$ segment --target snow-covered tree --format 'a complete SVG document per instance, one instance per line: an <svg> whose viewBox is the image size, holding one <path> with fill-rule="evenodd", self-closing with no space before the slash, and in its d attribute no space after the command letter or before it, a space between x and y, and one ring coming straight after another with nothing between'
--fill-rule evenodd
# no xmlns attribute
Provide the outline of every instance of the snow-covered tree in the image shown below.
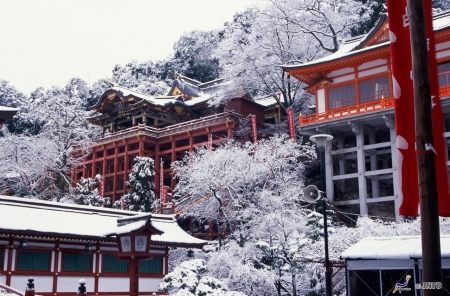
<svg viewBox="0 0 450 296"><path fill-rule="evenodd" d="M155 198L153 177L155 174L154 162L152 158L146 157L135 157L132 171L129 175L129 179L126 184L131 187L131 191L126 194L119 200L115 202L114 207L117 208L121 208L123 203L126 210L145 212L149 212L153 211Z"/></svg>
<svg viewBox="0 0 450 296"><path fill-rule="evenodd" d="M99 187L101 181L101 177L98 173L93 179L89 178L81 178L80 182L76 184L74 191L74 195L73 199L76 203L84 205L101 206L110 206L111 202L110 198L106 197L107 198L100 196Z"/></svg>
<svg viewBox="0 0 450 296"><path fill-rule="evenodd" d="M3 80L0 80L0 106L15 107L19 107L25 103L26 99L26 97L7 81Z"/></svg>
<svg viewBox="0 0 450 296"><path fill-rule="evenodd" d="M218 60L212 57L212 52L217 46L219 36L219 32L215 31L192 31L181 36L174 46L174 54L166 61L166 71L178 72L179 73L190 78L203 82L210 81L219 78L219 64Z"/></svg>
<svg viewBox="0 0 450 296"><path fill-rule="evenodd" d="M88 154L93 138L99 135L100 128L87 124L85 120L89 113L85 108L85 92L79 88L83 84L78 80L74 80L64 89L54 87L46 91L41 88L35 91L17 114L12 123L8 126L8 130L4 129L5 136L0 140L4 142L1 153L3 165L0 169L0 175L6 176L3 180L15 195L26 196L44 199L61 199L68 190L72 181L69 172L81 165L84 156ZM80 151L79 157L74 157L74 149ZM37 188L46 188L46 190L34 190ZM15 176L14 178L8 178L7 176ZM18 184L22 184L19 189Z"/></svg>
<svg viewBox="0 0 450 296"><path fill-rule="evenodd" d="M165 67L163 63L149 61L140 63L136 61L132 61L124 66L116 65L113 70L113 75L110 82L112 82L136 91L149 95L166 95L170 88L169 83L171 82L165 80Z"/></svg>
<svg viewBox="0 0 450 296"><path fill-rule="evenodd" d="M211 152L207 147L200 148L196 152L173 164L174 172L179 181L175 189L176 196L197 196L202 200L186 210L184 214L204 220L212 220L216 221L218 228L224 227L238 240L240 245L244 245L249 234L249 229L253 223L258 223L257 218L266 213L268 206L273 207L299 202L299 194L303 188L303 179L301 173L304 167L302 161L315 156L312 147L308 145L300 146L284 135L275 135L268 139L259 141L257 150L251 142L243 143L231 141Z"/></svg>
<svg viewBox="0 0 450 296"><path fill-rule="evenodd" d="M229 293L225 284L216 278L206 275L207 271L205 261L201 259L194 259L192 260L183 262L171 272L165 276L159 287L160 291L165 290L169 291L170 295L179 296L194 296L192 295L201 296L246 296L243 293L230 291Z"/></svg>

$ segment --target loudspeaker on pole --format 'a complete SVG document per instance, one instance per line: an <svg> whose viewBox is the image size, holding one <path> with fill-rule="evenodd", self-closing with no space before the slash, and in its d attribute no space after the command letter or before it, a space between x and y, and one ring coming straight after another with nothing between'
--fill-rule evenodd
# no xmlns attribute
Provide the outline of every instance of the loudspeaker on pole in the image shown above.
<svg viewBox="0 0 450 296"><path fill-rule="evenodd" d="M306 202L310 203L314 203L318 200L319 200L321 196L321 192L317 187L313 185L310 185L306 187L303 192L303 198Z"/></svg>

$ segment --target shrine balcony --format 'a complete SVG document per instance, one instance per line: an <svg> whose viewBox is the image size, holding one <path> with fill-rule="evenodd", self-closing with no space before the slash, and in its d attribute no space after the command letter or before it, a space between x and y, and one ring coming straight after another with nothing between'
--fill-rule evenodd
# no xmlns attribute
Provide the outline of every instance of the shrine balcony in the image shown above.
<svg viewBox="0 0 450 296"><path fill-rule="evenodd" d="M242 115L231 111L226 112L209 116L187 122L176 124L163 128L157 128L146 126L142 124L122 131L118 131L103 136L94 140L96 144L106 143L117 140L127 138L138 135L145 135L157 138L169 136L184 132L216 125L222 123L233 121L243 117Z"/></svg>
<svg viewBox="0 0 450 296"><path fill-rule="evenodd" d="M372 112L390 108L394 108L395 102L394 104L395 99L392 97L387 98L383 98L369 102L351 105L345 107L333 109L325 112L320 113L316 113L308 115L299 115L299 123L301 126L329 120L332 120ZM440 98L446 99L450 99L450 86L440 87L439 92Z"/></svg>

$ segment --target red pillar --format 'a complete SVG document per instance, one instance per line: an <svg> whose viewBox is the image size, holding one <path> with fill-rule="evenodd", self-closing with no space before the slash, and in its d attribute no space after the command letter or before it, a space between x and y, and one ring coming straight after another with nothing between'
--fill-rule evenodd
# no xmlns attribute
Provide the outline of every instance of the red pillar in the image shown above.
<svg viewBox="0 0 450 296"><path fill-rule="evenodd" d="M138 296L139 292L139 280L138 276L139 260L134 259L130 259L129 262L130 285L130 290L129 295L132 296Z"/></svg>

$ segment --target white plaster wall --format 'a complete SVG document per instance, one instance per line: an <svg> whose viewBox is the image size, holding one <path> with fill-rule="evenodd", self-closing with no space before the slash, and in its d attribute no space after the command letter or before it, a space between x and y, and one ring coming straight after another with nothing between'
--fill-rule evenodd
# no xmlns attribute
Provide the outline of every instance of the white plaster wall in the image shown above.
<svg viewBox="0 0 450 296"><path fill-rule="evenodd" d="M62 258L62 252L58 252L58 272L62 271L61 270Z"/></svg>
<svg viewBox="0 0 450 296"><path fill-rule="evenodd" d="M437 59L450 56L450 50L445 50L447 51L440 52L436 54L436 58L439 58Z"/></svg>
<svg viewBox="0 0 450 296"><path fill-rule="evenodd" d="M165 251L163 250L150 250L150 252L148 253L155 254L165 254Z"/></svg>
<svg viewBox="0 0 450 296"><path fill-rule="evenodd" d="M355 74L354 73L347 75L338 77L333 79L333 83L338 83L347 81L352 80L356 79L355 78Z"/></svg>
<svg viewBox="0 0 450 296"><path fill-rule="evenodd" d="M139 292L153 292L158 291L159 284L161 283L163 278L139 278Z"/></svg>
<svg viewBox="0 0 450 296"><path fill-rule="evenodd" d="M98 288L100 293L101 292L129 292L129 288L130 282L128 277L99 277Z"/></svg>
<svg viewBox="0 0 450 296"><path fill-rule="evenodd" d="M51 260L50 271L53 272L54 272L55 256L55 251L52 251L51 254Z"/></svg>
<svg viewBox="0 0 450 296"><path fill-rule="evenodd" d="M368 70L359 72L358 75L359 78L367 76L376 74L381 73L387 72L388 69L387 66L383 66L375 68Z"/></svg>
<svg viewBox="0 0 450 296"><path fill-rule="evenodd" d="M387 64L387 60L385 59L380 59L372 61L365 63L364 63L358 67L358 70L363 70L365 69L374 67Z"/></svg>
<svg viewBox="0 0 450 296"><path fill-rule="evenodd" d="M327 78L331 78L342 75L349 73L350 73L354 72L354 68L346 67L348 68L345 68L337 70L330 72L327 76Z"/></svg>
<svg viewBox="0 0 450 296"><path fill-rule="evenodd" d="M28 281L29 276L30 277L34 277L35 290L39 295L39 292L52 292L53 290L53 276L36 276L32 274L32 272L28 275L13 275L11 278L11 284L10 286L21 291L25 291Z"/></svg>
<svg viewBox="0 0 450 296"><path fill-rule="evenodd" d="M2 284L6 285L6 275L2 274L0 274L0 284Z"/></svg>
<svg viewBox="0 0 450 296"><path fill-rule="evenodd" d="M86 283L85 287L86 287L87 292L93 292L95 287L95 277L73 276L58 276L57 285L57 291L60 292L73 292L75 295L79 286L79 280L81 279L85 279Z"/></svg>
<svg viewBox="0 0 450 296"><path fill-rule="evenodd" d="M0 245L7 245L10 243L6 240L0 240Z"/></svg>
<svg viewBox="0 0 450 296"><path fill-rule="evenodd" d="M3 270L6 271L7 269L8 259L7 261L9 250L7 249L5 249L4 254L4 259Z"/></svg>
<svg viewBox="0 0 450 296"><path fill-rule="evenodd" d="M15 271L15 267L16 263L15 261L16 255L16 249L13 249L12 252L12 260L11 264L12 262L11 270L14 271Z"/></svg>
<svg viewBox="0 0 450 296"><path fill-rule="evenodd" d="M102 263L103 255L101 254L99 254L99 268L98 273L101 273L102 271Z"/></svg>
<svg viewBox="0 0 450 296"><path fill-rule="evenodd" d="M325 112L325 90L323 89L319 89L317 92L317 104L318 102L317 111L318 113L322 113Z"/></svg>
<svg viewBox="0 0 450 296"><path fill-rule="evenodd" d="M440 50L448 48L450 48L450 41L446 41L448 42L444 42L442 43L436 44L435 48L436 50Z"/></svg>

